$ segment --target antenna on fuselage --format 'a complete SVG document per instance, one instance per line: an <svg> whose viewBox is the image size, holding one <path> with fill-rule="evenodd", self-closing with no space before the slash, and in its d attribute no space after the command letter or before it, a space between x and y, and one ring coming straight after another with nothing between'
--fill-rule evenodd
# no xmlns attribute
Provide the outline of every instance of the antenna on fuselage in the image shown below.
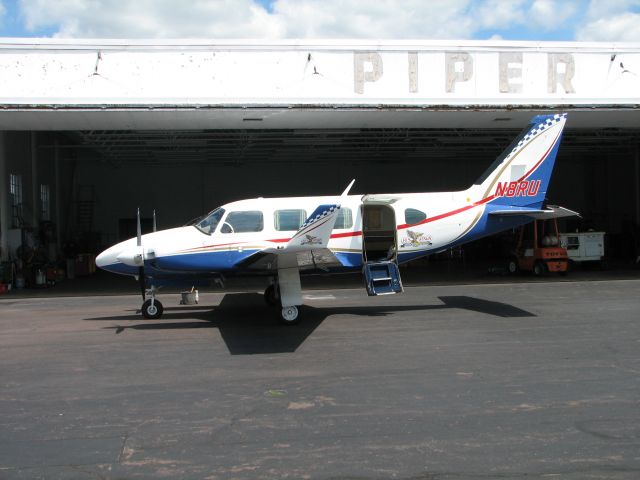
<svg viewBox="0 0 640 480"><path fill-rule="evenodd" d="M156 212L154 208L153 213L153 232L156 232L157 230L156 216Z"/></svg>
<svg viewBox="0 0 640 480"><path fill-rule="evenodd" d="M354 184L356 179L353 179L347 187L343 192L341 195L342 196L347 196L350 190Z"/></svg>

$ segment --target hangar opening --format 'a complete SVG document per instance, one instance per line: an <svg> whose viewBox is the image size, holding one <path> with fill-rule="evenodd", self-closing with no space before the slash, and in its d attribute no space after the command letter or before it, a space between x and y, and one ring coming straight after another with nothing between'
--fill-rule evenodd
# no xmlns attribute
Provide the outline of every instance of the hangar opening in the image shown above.
<svg viewBox="0 0 640 480"><path fill-rule="evenodd" d="M17 59L48 81L54 70L33 69L33 65L60 63L58 70L70 79L51 83L46 92L41 82L27 88L19 82L22 67L12 65L16 81L8 86L0 111L0 170L3 188L0 203L3 262L30 252L44 260L92 254L135 233L136 208L141 207L143 230L151 231L155 210L158 229L182 225L227 202L244 198L338 194L355 177L354 194L463 190L478 178L535 114L567 111L569 116L549 190L549 202L580 212L583 218L567 220L562 227L567 231L592 229L607 232L607 255L632 261L637 257L640 234L640 111L631 91L637 92L637 81L609 66L612 48L623 57L627 69L636 67L638 49L607 45L567 57L554 57L562 45L524 47L519 62L544 61L554 68L560 63L574 62L575 74L570 78L560 75L568 69L549 70L548 78L522 79L520 88L500 69L485 72L488 79L495 73L497 94L508 95L509 103L498 99L477 80L474 92L467 76L438 78L431 82L424 67L419 75L409 69L408 88L389 66L407 58L405 46L379 50L380 59L370 62L357 46L343 51L316 45L276 45L257 50L250 46L175 45L159 47L85 44L70 46L53 43L32 47L29 53L14 45L4 45L0 57L4 66ZM176 99L189 84L177 90L163 78L153 78L169 90L159 101L153 96L162 92L149 81L145 91L118 91L113 80L121 72L132 77L151 74L160 58L175 67L177 76L186 79L214 66L221 98L203 97L194 83L196 100ZM314 58L316 69L306 68L294 83L285 82L289 71L277 73L273 85L257 84L236 66L258 57L264 65L288 65ZM592 65L599 76L601 62L615 90L599 91L583 77ZM485 44L456 47L470 52L479 76L483 69ZM434 46L425 44L418 49L418 57L409 56L409 65L427 64ZM455 65L457 56L449 57L450 45L440 45L434 52ZM366 71L385 60L384 76L366 76ZM504 61L499 47L490 47L498 66ZM135 62L149 64L149 73L131 69ZM526 90L542 84L543 95L534 97ZM493 247L484 243L473 254L481 257ZM216 67L207 62L223 57L230 62ZM88 76L84 74L84 63L92 65ZM78 268L91 271L90 261ZM101 51L99 66L94 58Z"/></svg>
<svg viewBox="0 0 640 480"><path fill-rule="evenodd" d="M61 189L52 196L50 209L59 210L58 234L63 243L70 239L81 243L80 250L90 252L135 234L135 210L140 206L145 230L151 231L153 210L157 215L159 229L182 225L224 203L241 198L337 194L355 177L354 194L460 190L468 187L491 163L518 133L519 129L507 128L433 128L323 129L299 130L227 130L8 132L4 133L7 156L23 166L37 165L37 176L55 186L55 166ZM640 130L621 128L566 128L549 191L549 200L580 212L583 219L573 221L571 227L601 229L613 237L624 234L638 218L638 150ZM16 224L31 225L34 211L27 201L42 192L28 192L28 188L47 184L23 185L23 208L13 204ZM18 171L9 164L7 172Z"/></svg>

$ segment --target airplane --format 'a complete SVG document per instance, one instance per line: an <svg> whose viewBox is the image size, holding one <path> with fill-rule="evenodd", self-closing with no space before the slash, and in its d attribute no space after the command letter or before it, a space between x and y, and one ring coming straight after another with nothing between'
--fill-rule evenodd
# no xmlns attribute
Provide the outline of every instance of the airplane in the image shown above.
<svg viewBox="0 0 640 480"><path fill-rule="evenodd" d="M161 318L163 305L156 297L157 289L166 284L190 286L205 279L221 281L227 276L263 275L271 280L264 293L266 303L279 306L281 321L287 325L300 322L299 307L303 304L300 274L362 271L369 296L401 293L403 288L398 265L475 240L523 225L535 219L578 215L569 209L546 205L546 194L567 117L566 113L536 116L472 186L464 191L349 195L354 179L341 195L308 197L259 198L232 202L217 208L202 218L186 226L141 235L139 209L137 236L108 248L97 257L96 265L106 271L137 277L143 299L141 312L146 319Z"/></svg>

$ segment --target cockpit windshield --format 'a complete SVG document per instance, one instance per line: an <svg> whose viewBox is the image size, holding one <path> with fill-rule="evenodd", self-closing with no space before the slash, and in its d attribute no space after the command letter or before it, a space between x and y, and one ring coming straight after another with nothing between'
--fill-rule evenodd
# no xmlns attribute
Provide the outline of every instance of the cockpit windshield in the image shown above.
<svg viewBox="0 0 640 480"><path fill-rule="evenodd" d="M211 212L202 220L194 225L197 228L204 233L210 235L214 232L219 222L224 214L225 210L221 208L217 208Z"/></svg>

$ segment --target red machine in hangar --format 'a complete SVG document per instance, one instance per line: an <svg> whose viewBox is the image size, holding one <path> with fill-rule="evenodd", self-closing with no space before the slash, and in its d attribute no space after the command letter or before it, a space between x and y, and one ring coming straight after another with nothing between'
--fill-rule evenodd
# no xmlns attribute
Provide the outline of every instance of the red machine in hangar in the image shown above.
<svg viewBox="0 0 640 480"><path fill-rule="evenodd" d="M519 232L517 242L508 264L508 272L513 274L519 271L529 271L538 276L550 272L566 275L569 265L567 250L561 246L557 222L557 218L541 220L536 220L522 227Z"/></svg>

